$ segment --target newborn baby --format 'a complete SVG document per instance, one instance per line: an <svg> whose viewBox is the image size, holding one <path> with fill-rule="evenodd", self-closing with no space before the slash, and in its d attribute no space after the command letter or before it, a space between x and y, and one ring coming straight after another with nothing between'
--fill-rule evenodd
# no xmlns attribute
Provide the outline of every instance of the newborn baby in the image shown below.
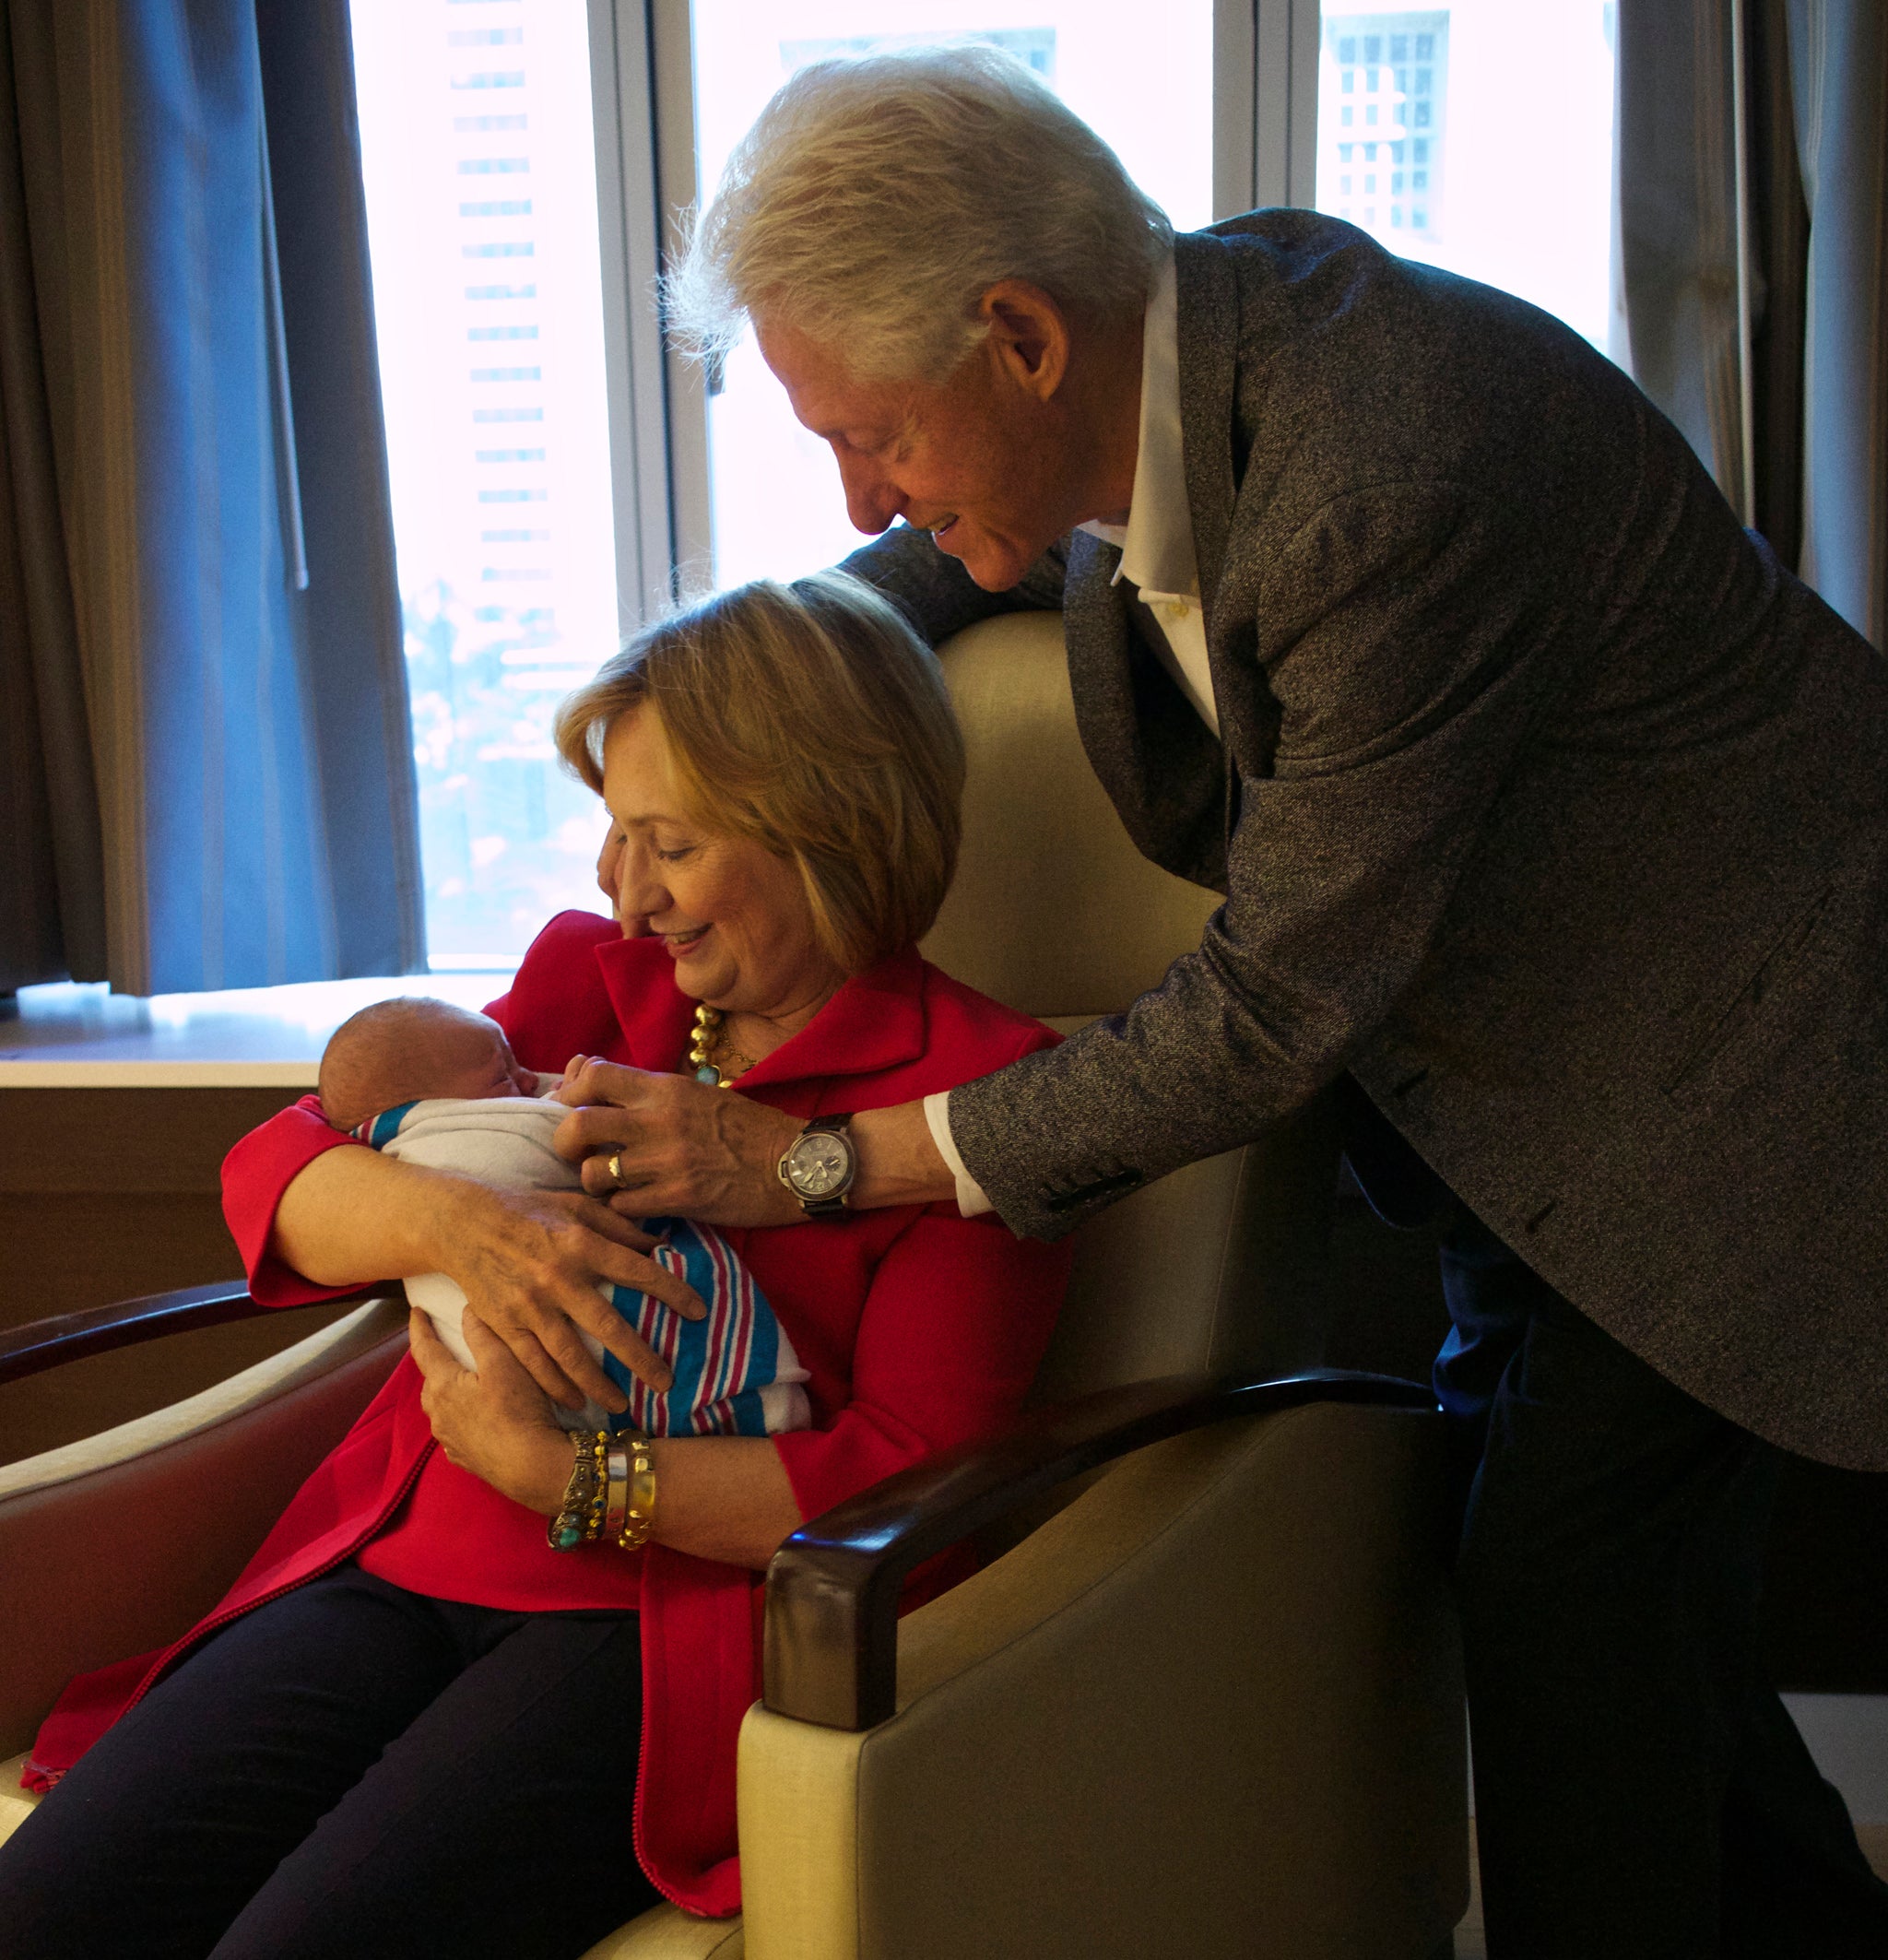
<svg viewBox="0 0 1888 1960"><path fill-rule="evenodd" d="M582 1189L578 1170L557 1155L551 1139L567 1109L553 1098L562 1078L536 1075L516 1063L503 1032L490 1019L429 998L396 998L369 1007L345 1021L330 1039L319 1067L318 1093L325 1120L400 1161L466 1175L502 1188ZM644 1225L663 1239L649 1257L685 1278L709 1309L705 1319L690 1322L640 1290L600 1283L599 1290L675 1373L670 1390L658 1396L584 1331L584 1343L631 1400L627 1415L612 1419L594 1401L577 1412L556 1407L557 1421L567 1429L631 1428L651 1435L763 1434L810 1426L806 1375L774 1314L726 1240L710 1228L677 1219L651 1219ZM462 1366L475 1366L460 1326L466 1297L447 1275L431 1274L405 1281L410 1302L428 1314Z"/></svg>

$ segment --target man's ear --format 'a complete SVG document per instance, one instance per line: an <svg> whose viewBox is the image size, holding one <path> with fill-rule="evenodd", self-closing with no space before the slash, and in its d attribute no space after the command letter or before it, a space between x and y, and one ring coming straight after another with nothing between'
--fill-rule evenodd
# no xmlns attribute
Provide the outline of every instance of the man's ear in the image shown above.
<svg viewBox="0 0 1888 1960"><path fill-rule="evenodd" d="M986 290L979 303L979 314L990 328L986 344L1000 372L1025 393L1044 403L1054 396L1066 377L1073 348L1068 317L1050 294L1024 280L1006 278Z"/></svg>

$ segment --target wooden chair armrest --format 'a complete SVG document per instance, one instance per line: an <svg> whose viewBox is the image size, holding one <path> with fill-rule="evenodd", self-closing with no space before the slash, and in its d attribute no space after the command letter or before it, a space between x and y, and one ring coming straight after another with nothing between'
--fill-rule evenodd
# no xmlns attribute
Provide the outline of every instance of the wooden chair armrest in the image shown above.
<svg viewBox="0 0 1888 1960"><path fill-rule="evenodd" d="M171 1291L46 1318L0 1335L0 1384L26 1377L84 1357L147 1341L162 1336L258 1317L276 1310L254 1301L241 1280ZM395 1282L384 1282L336 1299L336 1306L364 1301L391 1291Z"/></svg>
<svg viewBox="0 0 1888 1960"><path fill-rule="evenodd" d="M766 1580L763 1699L769 1710L800 1720L856 1733L887 1720L895 1710L898 1600L903 1583L915 1566L1056 1485L1153 1443L1208 1424L1327 1400L1429 1410L1436 1403L1431 1387L1398 1378L1349 1371L1321 1370L1278 1378L1215 1380L1203 1376L1176 1376L1111 1389L1032 1415L999 1439L949 1451L890 1478L805 1525L784 1543L770 1564Z"/></svg>

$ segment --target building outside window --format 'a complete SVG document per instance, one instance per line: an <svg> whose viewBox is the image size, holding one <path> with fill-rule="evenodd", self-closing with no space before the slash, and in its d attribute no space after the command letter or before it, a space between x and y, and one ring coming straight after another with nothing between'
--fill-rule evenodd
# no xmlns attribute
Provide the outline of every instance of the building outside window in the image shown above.
<svg viewBox="0 0 1888 1960"><path fill-rule="evenodd" d="M1458 0L1442 8L1366 9L1337 3L1322 9L1316 207L1369 230L1393 251L1511 290L1557 314L1603 349L1612 337L1611 184L1615 18L1614 0ZM1391 163L1411 163L1408 184L1395 173L1387 203L1365 204L1344 171L1353 99L1385 139ZM1542 74L1556 77L1551 93L1537 86Z"/></svg>
<svg viewBox="0 0 1888 1960"><path fill-rule="evenodd" d="M549 720L557 701L618 645L618 611L604 387L596 173L584 8L556 0L354 0L353 34L381 368L418 772L428 931L435 967L487 965L513 959L553 912L596 900L591 874L601 828L594 797L556 769Z"/></svg>

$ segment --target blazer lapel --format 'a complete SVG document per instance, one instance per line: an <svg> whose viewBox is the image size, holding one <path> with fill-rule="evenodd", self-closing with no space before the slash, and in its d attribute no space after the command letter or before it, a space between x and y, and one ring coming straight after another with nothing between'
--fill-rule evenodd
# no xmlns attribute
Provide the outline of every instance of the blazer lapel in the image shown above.
<svg viewBox="0 0 1888 1960"><path fill-rule="evenodd" d="M844 1094L829 1080L886 1070L918 1059L926 1050L922 957L912 946L845 982L812 1021L738 1080L740 1091L783 1092L768 1097L804 1115L815 1114L823 1103L844 1107ZM608 940L594 950L604 983L622 1031L630 1065L653 1071L672 1073L681 1068L697 1004L675 985L671 962L655 939Z"/></svg>
<svg viewBox="0 0 1888 1960"><path fill-rule="evenodd" d="M1258 620L1254 604L1249 553L1241 577L1227 576L1231 539L1246 459L1238 429L1236 392L1242 330L1241 241L1194 232L1175 238L1183 450L1209 659L1225 758L1221 831L1225 848L1239 817L1240 778L1268 776L1278 715L1257 660Z"/></svg>
<svg viewBox="0 0 1888 1960"><path fill-rule="evenodd" d="M654 1072L672 1072L681 1066L697 1004L674 985L672 961L657 939L646 938L612 939L596 945L595 956L625 1042L631 1066Z"/></svg>
<svg viewBox="0 0 1888 1960"><path fill-rule="evenodd" d="M1214 738L1153 653L1135 623L1132 586L1113 583L1120 554L1115 548L1079 531L1070 536L1064 598L1066 638L1077 725L1085 752L1134 843L1144 856L1182 876L1198 880L1222 864L1222 752Z"/></svg>
<svg viewBox="0 0 1888 1960"><path fill-rule="evenodd" d="M1200 591L1210 641L1215 622L1214 603L1221 575L1237 490L1233 444L1233 396L1239 323L1239 293L1228 246L1215 236L1195 233L1175 236L1177 342L1184 462Z"/></svg>
<svg viewBox="0 0 1888 1960"><path fill-rule="evenodd" d="M864 973L847 980L808 1025L738 1079L738 1087L747 1091L809 1080L877 1073L917 1060L924 1054L926 1038L921 957L914 947L908 947Z"/></svg>

